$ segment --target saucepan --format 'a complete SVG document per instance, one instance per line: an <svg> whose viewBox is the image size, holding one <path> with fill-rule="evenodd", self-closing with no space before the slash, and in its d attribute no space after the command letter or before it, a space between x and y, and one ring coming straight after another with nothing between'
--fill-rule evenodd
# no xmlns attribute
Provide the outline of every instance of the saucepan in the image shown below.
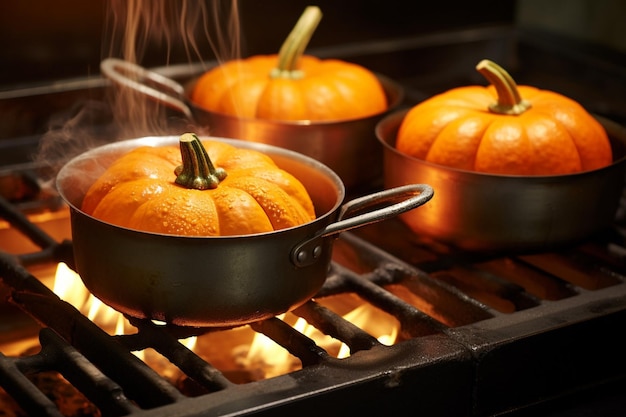
<svg viewBox="0 0 626 417"><path fill-rule="evenodd" d="M614 159L611 165L595 170L566 175L528 176L498 175L467 171L438 165L408 156L395 149L396 134L407 110L402 110L389 115L377 125L376 135L384 147L384 184L387 189L418 181L430 184L437 192L436 198L419 212L403 214L399 217L410 229L423 238L436 240L464 250L487 252L529 252L557 249L578 243L612 226L623 191L626 168L626 128L604 118L596 117L609 133Z"/></svg>
<svg viewBox="0 0 626 417"><path fill-rule="evenodd" d="M270 156L278 166L297 177L308 191L316 209L316 219L300 226L266 233L233 236L197 237L158 234L124 228L101 221L81 211L81 202L88 188L116 158L136 147L176 145L179 139L173 135L124 140L89 150L66 163L57 175L57 189L69 206L76 269L88 289L103 302L132 317L147 318L184 326L235 326L266 318L292 310L312 297L323 285L330 267L333 243L341 232L396 216L429 202L435 191L427 184L412 184L368 194L345 202L345 187L338 175L322 163L304 155L270 145L225 138L206 137L212 140L220 140L238 147L257 150Z"/></svg>
<svg viewBox="0 0 626 417"><path fill-rule="evenodd" d="M382 176L382 150L374 134L375 125L386 115L398 108L404 98L404 90L398 83L380 74L376 74L386 93L388 105L386 112L359 119L324 121L278 121L237 117L207 110L195 105L190 99L190 93L197 78L183 85L172 79L127 61L109 57L101 63L102 74L117 84L134 90L146 97L157 101L185 115L193 124L206 129L213 136L238 139L267 144L284 148L303 154L319 161L331 168L342 180L346 189L367 189Z"/></svg>

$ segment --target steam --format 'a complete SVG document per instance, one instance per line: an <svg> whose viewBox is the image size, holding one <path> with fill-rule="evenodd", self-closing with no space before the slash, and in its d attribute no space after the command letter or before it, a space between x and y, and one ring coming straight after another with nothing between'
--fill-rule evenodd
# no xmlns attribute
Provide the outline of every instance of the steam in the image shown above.
<svg viewBox="0 0 626 417"><path fill-rule="evenodd" d="M102 120L109 112L109 107L106 103L94 100L78 104L64 113L55 115L50 121L49 131L40 141L38 154L35 160L50 167L54 176L66 161L91 148L108 143L111 135L111 129L104 127Z"/></svg>
<svg viewBox="0 0 626 417"><path fill-rule="evenodd" d="M144 59L149 51L154 62L155 55L159 66L165 67L173 63L173 59L191 64L200 63L202 68L208 68L209 64L239 58L241 54L238 1L227 0L109 0L103 33L102 58L116 57L145 67ZM44 187L49 185L62 165L74 156L94 147L119 140L148 136L177 135L187 131L194 131L200 134L208 133L208 126L195 126L181 114L174 114L162 105L151 101L144 96L120 85L107 89L107 94L103 101L92 101L80 104L50 121L49 129L42 139L35 160L52 168L49 179L44 179Z"/></svg>
<svg viewBox="0 0 626 417"><path fill-rule="evenodd" d="M119 57L127 61L141 65L146 51L150 47L159 47L163 54L163 65L169 64L171 55L184 53L184 58L188 63L198 62L202 63L212 59L218 61L229 60L240 56L239 13L236 1L224 0L205 1L191 0L170 1L166 0L111 0L105 28L105 39L110 39L109 44L104 46L105 57ZM172 133L170 127L171 123L162 107L150 102L135 92L120 86L113 100L114 117L117 124L125 127L124 136L135 137L147 134L165 134ZM175 133L181 130L179 119L173 128ZM200 133L201 127L197 126L194 130Z"/></svg>
<svg viewBox="0 0 626 417"><path fill-rule="evenodd" d="M213 57L219 61L240 57L240 31L238 2L229 0L181 0L175 1L159 0L111 0L105 28L105 38L111 39L104 49L107 57L121 57L135 63L140 63L147 48L154 45L163 45L165 63L173 53L172 48L181 47L190 62L202 62ZM209 48L203 47L205 41Z"/></svg>

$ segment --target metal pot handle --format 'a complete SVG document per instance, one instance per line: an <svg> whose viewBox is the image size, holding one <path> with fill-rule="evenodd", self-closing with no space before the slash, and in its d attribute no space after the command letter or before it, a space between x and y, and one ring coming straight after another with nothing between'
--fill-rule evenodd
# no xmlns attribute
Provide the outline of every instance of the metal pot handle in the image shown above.
<svg viewBox="0 0 626 417"><path fill-rule="evenodd" d="M347 202L340 208L338 221L328 225L313 237L295 246L291 254L292 262L299 267L307 266L316 262L322 252L322 238L387 219L391 218L422 205L429 201L434 196L434 191L431 186L423 184L411 184L397 187L364 196ZM366 211L373 208L373 211Z"/></svg>
<svg viewBox="0 0 626 417"><path fill-rule="evenodd" d="M121 59L113 58L107 58L102 61L100 66L102 74L111 80L122 86L130 88L184 114L188 119L193 120L193 115L189 106L185 103L184 98L185 91L183 86L177 82L165 76L130 62Z"/></svg>

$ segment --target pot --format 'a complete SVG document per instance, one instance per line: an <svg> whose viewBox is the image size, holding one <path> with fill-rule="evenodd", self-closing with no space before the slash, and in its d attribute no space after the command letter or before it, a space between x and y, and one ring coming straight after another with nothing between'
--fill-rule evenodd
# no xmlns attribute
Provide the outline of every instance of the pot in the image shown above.
<svg viewBox="0 0 626 417"><path fill-rule="evenodd" d="M426 182L437 190L437 196L425 207L418 212L406 213L398 217L415 233L427 239L433 239L465 250L490 252L511 251L523 252L552 249L579 242L608 227L613 223L623 190L626 164L626 130L619 125L598 117L609 133L615 161L609 166L596 170L567 175L533 176L496 175L460 170L431 163L405 155L395 148L397 131L408 109L390 114L377 125L376 134L384 149L384 187L391 188L415 182Z"/></svg>
<svg viewBox="0 0 626 417"><path fill-rule="evenodd" d="M76 269L88 289L98 298L118 311L133 317L154 319L178 325L195 326L235 326L267 318L292 310L312 297L323 285L330 267L334 238L343 231L389 218L417 207L431 199L434 190L427 185L413 184L364 196L344 203L345 188L337 174L319 162L298 153L269 145L231 139L215 138L238 147L253 149L269 155L279 167L291 173L303 183L312 198L316 211L316 219L304 225L267 233L235 236L192 237L157 234L128 229L103 222L82 212L79 207L88 188L115 159L134 148L143 145L155 146L176 145L179 137L147 137L117 142L92 149L69 161L58 173L57 186L59 193L69 205Z"/></svg>
<svg viewBox="0 0 626 417"><path fill-rule="evenodd" d="M124 60L109 58L101 62L101 70L104 75L119 85L130 88L183 114L194 124L209 129L211 136L240 139L282 147L308 156L325 164L338 174L347 189L365 189L382 176L382 150L374 135L375 125L382 117L398 107L404 98L403 88L389 78L376 74L386 92L389 105L386 112L360 119L332 121L278 121L240 118L230 115L212 112L194 105L189 98L189 94L197 78L184 86L173 80L155 72Z"/></svg>

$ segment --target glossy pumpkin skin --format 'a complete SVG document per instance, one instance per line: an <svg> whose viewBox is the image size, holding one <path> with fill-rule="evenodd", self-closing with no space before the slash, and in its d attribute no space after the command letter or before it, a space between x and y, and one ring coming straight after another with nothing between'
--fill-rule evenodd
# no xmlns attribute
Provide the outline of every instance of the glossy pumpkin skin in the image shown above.
<svg viewBox="0 0 626 417"><path fill-rule="evenodd" d="M370 116L384 112L388 105L384 89L375 75L368 70L355 64L333 59L322 60L312 56L305 55L300 58L299 69L301 77L274 77L270 75L278 60L278 55L258 55L246 59L230 61L203 74L198 80L191 94L191 101L205 110L245 118L255 118L288 121L308 120L315 121L348 120Z"/></svg>
<svg viewBox="0 0 626 417"><path fill-rule="evenodd" d="M284 42L278 54L253 56L246 59L231 60L208 71L199 78L191 92L191 102L208 111L243 118L283 121L342 121L362 118L382 113L389 107L383 86L372 72L358 65L335 59L322 60L303 53L322 16L318 6L308 6Z"/></svg>
<svg viewBox="0 0 626 417"><path fill-rule="evenodd" d="M216 141L202 141L204 146L214 165L224 169L228 175L213 189L190 189L176 183L176 169L182 164L181 151L178 147L144 147L136 148L115 161L89 189L80 208L86 213L106 222L137 230L165 234L191 236L225 236L269 232L302 224L315 219L313 204L304 186L292 175L278 168L270 157L254 150L241 149Z"/></svg>
<svg viewBox="0 0 626 417"><path fill-rule="evenodd" d="M575 101L557 93L528 86L516 86L519 94L530 107L516 114L503 114L490 110L490 106L499 101L499 93L493 84L486 87L478 86L459 87L433 97L415 106L408 112L399 129L396 144L398 150L411 156L434 163L460 169L487 173L519 175L547 175L566 174L597 169L612 164L612 152L606 131L600 123Z"/></svg>

